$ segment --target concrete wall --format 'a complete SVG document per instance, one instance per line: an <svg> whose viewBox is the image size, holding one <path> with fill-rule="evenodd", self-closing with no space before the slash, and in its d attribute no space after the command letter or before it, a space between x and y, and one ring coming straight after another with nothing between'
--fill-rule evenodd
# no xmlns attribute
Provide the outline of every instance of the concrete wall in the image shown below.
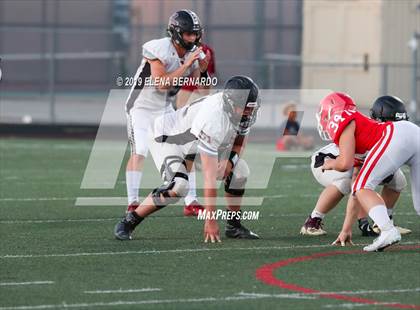
<svg viewBox="0 0 420 310"><path fill-rule="evenodd" d="M396 95L409 102L411 91L411 55L407 43L413 32L420 29L420 13L416 11L416 5L420 4L420 0L406 0L402 1L392 0L312 0L304 2L303 56L304 62L309 63L315 62L338 63L363 63L367 55L370 66L366 67L362 66L351 68L345 66L329 67L314 67L309 65L302 68L302 88L327 88L347 92L353 96L361 106L369 106L373 100L387 89L387 93ZM389 66L386 76L383 68L376 65L383 63L393 63L397 66Z"/></svg>
<svg viewBox="0 0 420 310"><path fill-rule="evenodd" d="M417 8L420 4L420 0L406 0L402 1L384 1L382 7L382 40L380 49L382 61L393 63L412 63L412 52L408 45L409 40L412 38L414 31L420 32L420 12ZM389 93L398 95L405 98L410 98L412 83L412 67L406 67L400 68L391 66L388 70L388 75L389 79L388 84ZM420 102L420 92L419 90L417 102ZM417 84L420 90L420 81ZM418 62L420 65L420 58Z"/></svg>
<svg viewBox="0 0 420 310"><path fill-rule="evenodd" d="M141 45L149 40L165 36L168 19L173 12L183 8L195 10L200 16L205 27L205 41L215 48L217 60L221 64L217 69L222 82L227 77L233 74L247 74L264 82L268 76L265 71L266 67L257 62L264 58L264 53L277 53L300 54L301 30L301 1L250 0L131 0L132 30L129 49L131 54L125 59L128 75L134 74L140 62ZM6 54L44 54L50 52L52 45L53 29L56 33L55 53L104 52L122 48L115 41L115 36L111 32L113 25L113 8L114 0L0 0L0 56ZM58 89L84 89L103 89L115 84L115 75L124 73L115 71L119 69L111 59L80 59L78 60L59 60L55 62L56 81ZM2 64L3 70L7 75L3 83L3 90L37 90L44 91L48 90L49 68L50 63L46 60L15 61L10 62L5 59ZM276 82L279 87L298 87L300 80L300 69L287 67L277 71Z"/></svg>

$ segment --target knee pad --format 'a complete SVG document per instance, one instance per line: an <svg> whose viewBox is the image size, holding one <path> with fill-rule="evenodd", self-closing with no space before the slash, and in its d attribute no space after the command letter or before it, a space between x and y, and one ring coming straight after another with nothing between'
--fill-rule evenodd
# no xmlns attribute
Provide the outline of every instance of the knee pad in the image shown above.
<svg viewBox="0 0 420 310"><path fill-rule="evenodd" d="M225 180L225 192L235 196L243 196L245 191L245 186L250 173L249 168L247 164L243 159L239 159L239 160L233 170L228 176Z"/></svg>
<svg viewBox="0 0 420 310"><path fill-rule="evenodd" d="M179 201L179 199L186 196L188 192L189 187L188 176L181 174L177 173L171 182L166 182L161 186L153 190L152 194L152 198L154 203L157 208L161 209L169 204L173 204Z"/></svg>
<svg viewBox="0 0 420 310"><path fill-rule="evenodd" d="M400 192L404 190L404 189L407 185L407 181L405 177L405 176L399 168L394 174L390 180L384 180L383 185L397 192Z"/></svg>
<svg viewBox="0 0 420 310"><path fill-rule="evenodd" d="M163 185L153 190L152 195L154 203L158 208L162 208L169 204L176 203L181 197L185 197L187 195L189 188L188 176L185 161L181 157L177 156L169 156L165 158L161 168L161 174L164 181ZM173 195L171 196L170 191Z"/></svg>
<svg viewBox="0 0 420 310"><path fill-rule="evenodd" d="M183 174L187 175L186 164L185 160L182 158L178 156L167 156L163 161L160 171L161 176L164 181L168 182L172 181L177 173Z"/></svg>
<svg viewBox="0 0 420 310"><path fill-rule="evenodd" d="M186 174L177 173L173 179L174 185L172 189L173 192L175 192L176 196L180 198L184 197L188 194L189 188L189 182L188 175Z"/></svg>

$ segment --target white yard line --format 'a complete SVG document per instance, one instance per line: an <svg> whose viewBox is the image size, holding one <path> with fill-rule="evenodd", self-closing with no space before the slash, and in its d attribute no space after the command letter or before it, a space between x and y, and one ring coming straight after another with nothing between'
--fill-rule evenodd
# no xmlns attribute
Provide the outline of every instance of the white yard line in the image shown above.
<svg viewBox="0 0 420 310"><path fill-rule="evenodd" d="M84 293L89 294L109 294L128 293L149 292L161 291L161 289L160 288L143 288L139 289L129 289L125 290L121 289L115 290L100 290L88 291L84 291Z"/></svg>
<svg viewBox="0 0 420 310"><path fill-rule="evenodd" d="M36 201L76 201L76 205L83 206L89 206L112 205L126 205L126 197L99 196L101 197L37 197L15 198L11 197L5 198L0 198L0 202L3 201L7 202L20 201L29 201L27 202ZM254 196L247 196L243 198L249 200L249 204L253 202L258 203L263 199L275 199L293 197L297 196L307 198L314 198L319 197L319 194L308 194L303 193L294 195L282 194L268 195ZM404 193L408 197L412 195L409 193ZM139 197L141 200L147 197ZM205 199L202 197L197 197L200 199ZM222 200L225 198L221 197L219 198ZM409 214L415 214L414 212Z"/></svg>
<svg viewBox="0 0 420 310"><path fill-rule="evenodd" d="M313 295L312 299L313 298L318 295L329 294L352 295L380 294L397 293L419 292L420 288L410 288L406 289L399 289L377 290L370 290L348 291L334 291L336 292L330 291L325 291L314 293L304 293L306 294L299 293L295 293L289 294L291 297L296 296L300 296L305 295L303 296ZM239 295L242 296L268 297L272 295L271 294L259 293L250 293L240 292Z"/></svg>
<svg viewBox="0 0 420 310"><path fill-rule="evenodd" d="M272 294L274 295L262 296L241 296L236 295L224 297L213 297L193 298L171 299L156 299L133 301L125 301L103 302L85 303L69 304L65 303L59 304L32 305L22 306L16 306L0 307L0 310L22 310L45 309L70 308L82 308L105 307L112 307L134 305L160 304L181 303L199 303L220 302L231 301L252 300L268 298L307 299L306 297L302 297L290 296L293 294Z"/></svg>
<svg viewBox="0 0 420 310"><path fill-rule="evenodd" d="M136 254L134 255L149 254L181 253L217 252L222 251L250 251L273 250L305 249L316 248L328 248L332 250L337 250L352 249L352 247L339 247L328 244L324 244L320 245L309 245L287 246L275 246L257 247L237 248L233 247L219 248L215 247L211 248L197 248L183 249L161 250L132 251L112 252L92 252L70 253L48 254L40 254L4 255L0 256L0 259L10 259L33 258L67 257L99 256L125 255ZM420 243L420 240L416 240L412 241L399 243L401 245L416 245ZM369 243L362 243L354 245L358 246L366 245Z"/></svg>
<svg viewBox="0 0 420 310"><path fill-rule="evenodd" d="M358 307L368 307L385 305L394 304L400 302L378 302L370 304L356 303L352 303L332 304L323 305L322 308L334 309L341 308L348 309L352 309Z"/></svg>
<svg viewBox="0 0 420 310"><path fill-rule="evenodd" d="M28 220L0 220L0 224L34 224L55 223L78 222L102 222L117 221L121 219L121 217L117 217L113 218L104 218L94 219L90 218L84 219L62 219ZM305 218L309 215L306 213L302 213L298 214L291 214L267 215L267 217L300 217ZM153 220L166 218L173 217L186 218L182 215L164 216L157 215L150 218ZM340 214L343 216L345 214Z"/></svg>
<svg viewBox="0 0 420 310"><path fill-rule="evenodd" d="M295 293L275 294L254 293L251 293L241 292L237 294L240 296L246 297L265 298L278 298L278 296L282 296L283 298L296 299L307 299L311 300L316 299L319 297L305 295L303 294Z"/></svg>
<svg viewBox="0 0 420 310"><path fill-rule="evenodd" d="M240 292L239 294L225 297L214 297L192 298L170 299L154 299L134 301L122 301L104 302L82 303L78 303L70 304L66 303L56 304L32 305L20 306L8 306L0 307L0 310L30 310L41 309L76 308L112 307L122 306L137 305L158 304L181 303L201 303L233 301L267 299L293 299L304 300L317 298L313 296L303 296L299 294L270 294L250 293ZM347 303L345 304L325 305L324 308L336 308L334 307L350 308L360 306L373 306L371 305L353 303ZM374 305L389 304L392 302L379 302Z"/></svg>
<svg viewBox="0 0 420 310"><path fill-rule="evenodd" d="M0 256L0 259L30 258L38 258L61 257L70 257L93 256L101 256L122 255L137 254L135 255L144 254L153 254L176 253L185 253L221 251L240 250L263 250L280 249L278 250L287 249L312 248L320 248L329 247L332 249L334 247L328 244L318 245L296 246L272 247L261 247L239 248L207 248L185 249L159 250L133 251L111 252L91 252L73 253L51 254L44 254L34 255L30 254L26 255L6 255Z"/></svg>
<svg viewBox="0 0 420 310"><path fill-rule="evenodd" d="M378 294L397 293L418 292L420 292L420 288L413 288L411 289L399 289L379 290L369 290L349 291L345 291L329 292L311 293L314 295L327 294L331 294L352 295L357 295L374 294Z"/></svg>
<svg viewBox="0 0 420 310"><path fill-rule="evenodd" d="M0 286L15 286L32 285L41 285L50 284L54 284L54 281L33 281L31 282L0 282Z"/></svg>
<svg viewBox="0 0 420 310"><path fill-rule="evenodd" d="M77 197L75 204L75 206L127 206L127 197ZM264 199L264 195L259 197L243 197L241 200L241 206L252 206L261 205ZM221 205L226 205L226 201L224 197L216 197L216 205L223 206ZM179 205L183 206L185 201L181 200L171 205ZM197 197L199 201L203 202L205 197ZM139 197L141 201L147 197Z"/></svg>
<svg viewBox="0 0 420 310"><path fill-rule="evenodd" d="M111 218L99 218L69 219L50 219L28 220L0 220L0 224L34 224L55 223L78 222L103 222L116 221L122 218L120 217L115 217ZM306 218L308 215L308 213L297 213L277 214L271 213L263 216L266 217L273 217L277 218L286 217L286 218L293 217L299 217ZM184 218L183 216L177 215L169 216L171 215L165 216L157 215L150 218L153 220L166 218L171 217L177 217ZM399 216L410 216L408 217L416 216L416 213L412 212L397 213L397 212L393 214L398 217ZM334 218L346 215L343 213L335 213L332 217ZM406 223L412 223L411 221Z"/></svg>

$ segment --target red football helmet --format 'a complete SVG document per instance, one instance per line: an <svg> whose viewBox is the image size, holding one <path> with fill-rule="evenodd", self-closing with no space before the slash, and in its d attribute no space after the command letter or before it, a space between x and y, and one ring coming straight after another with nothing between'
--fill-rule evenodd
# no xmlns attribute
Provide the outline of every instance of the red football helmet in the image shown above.
<svg viewBox="0 0 420 310"><path fill-rule="evenodd" d="M338 123L341 119L341 116L344 110L354 111L356 110L356 106L352 98L348 94L337 92L335 92L328 95L321 100L318 112L317 112L316 116L318 123L318 130L320 135L323 140L333 140L334 136L338 129Z"/></svg>

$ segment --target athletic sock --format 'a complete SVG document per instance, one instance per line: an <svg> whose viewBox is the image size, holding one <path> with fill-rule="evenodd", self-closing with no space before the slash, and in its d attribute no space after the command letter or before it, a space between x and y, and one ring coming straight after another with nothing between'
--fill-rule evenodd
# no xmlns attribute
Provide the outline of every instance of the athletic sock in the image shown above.
<svg viewBox="0 0 420 310"><path fill-rule="evenodd" d="M142 172L140 171L126 171L126 181L127 191L128 203L129 205L134 202L137 201L138 203L139 199L139 189L142 176Z"/></svg>
<svg viewBox="0 0 420 310"><path fill-rule="evenodd" d="M189 185L189 190L184 200L185 201L185 205L188 205L197 200L196 187L196 176L195 171L192 171L188 173Z"/></svg>
<svg viewBox="0 0 420 310"><path fill-rule="evenodd" d="M369 216L378 226L381 231L385 231L390 229L394 227L387 213L387 209L386 209L385 205L377 205L375 206L369 210Z"/></svg>
<svg viewBox="0 0 420 310"><path fill-rule="evenodd" d="M139 215L134 211L131 212L126 214L125 221L130 225L131 229L133 229L138 225L144 220L144 217L143 217Z"/></svg>
<svg viewBox="0 0 420 310"><path fill-rule="evenodd" d="M365 217L358 219L359 228L360 227L361 227L365 225L369 225L368 219Z"/></svg>
<svg viewBox="0 0 420 310"><path fill-rule="evenodd" d="M315 209L314 209L311 214L311 218L315 218L315 217L323 219L325 216L325 214L320 212Z"/></svg>
<svg viewBox="0 0 420 310"><path fill-rule="evenodd" d="M144 220L144 217L143 217L139 215L134 211L132 213L133 216L139 223Z"/></svg>
<svg viewBox="0 0 420 310"><path fill-rule="evenodd" d="M393 215L393 208L387 208L387 213L390 219L392 219Z"/></svg>

